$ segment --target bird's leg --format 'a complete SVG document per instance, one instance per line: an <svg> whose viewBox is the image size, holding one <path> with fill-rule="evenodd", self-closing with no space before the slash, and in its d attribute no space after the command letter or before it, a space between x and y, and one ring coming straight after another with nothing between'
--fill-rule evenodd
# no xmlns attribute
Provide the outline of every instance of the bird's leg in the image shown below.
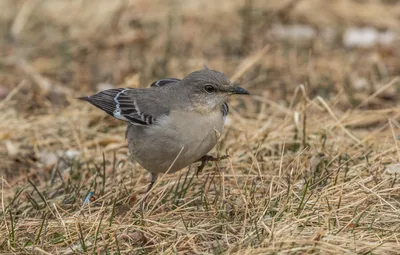
<svg viewBox="0 0 400 255"><path fill-rule="evenodd" d="M218 157L214 157L210 155L205 155L197 162L201 161L201 163L199 167L198 167L196 171L196 175L197 177L199 173L201 173L205 166L208 162L213 162L220 161L226 159L230 157L229 155L225 155Z"/></svg>
<svg viewBox="0 0 400 255"><path fill-rule="evenodd" d="M148 196L153 186L157 179L158 175L157 173L149 173L151 174L151 178L150 183L148 186L145 196L142 201L141 204L142 211L144 211L145 205L147 201Z"/></svg>
<svg viewBox="0 0 400 255"><path fill-rule="evenodd" d="M146 193L149 193L152 188L158 177L158 174L156 173L151 173L151 180L147 190Z"/></svg>

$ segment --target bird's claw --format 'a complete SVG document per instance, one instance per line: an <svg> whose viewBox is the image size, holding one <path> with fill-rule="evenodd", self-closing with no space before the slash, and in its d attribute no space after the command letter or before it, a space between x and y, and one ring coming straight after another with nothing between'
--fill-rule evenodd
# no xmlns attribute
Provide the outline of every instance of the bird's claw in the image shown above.
<svg viewBox="0 0 400 255"><path fill-rule="evenodd" d="M205 155L198 161L201 161L201 163L199 167L197 168L196 173L196 177L198 177L199 173L201 173L205 166L208 162L215 162L220 161L226 159L230 157L229 155L225 155L218 157L214 157L210 155Z"/></svg>

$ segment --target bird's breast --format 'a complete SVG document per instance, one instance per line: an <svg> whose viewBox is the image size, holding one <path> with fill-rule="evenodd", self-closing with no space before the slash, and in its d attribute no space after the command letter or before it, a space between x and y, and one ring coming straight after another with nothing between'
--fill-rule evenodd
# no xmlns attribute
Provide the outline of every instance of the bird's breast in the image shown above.
<svg viewBox="0 0 400 255"><path fill-rule="evenodd" d="M128 130L128 139L130 151L135 159L145 168L151 172L164 172L171 166L170 173L181 169L193 163L209 152L215 145L223 129L223 117L221 111L217 111L206 114L202 114L191 111L171 111L169 115L158 118L156 123L148 127L137 127L131 126Z"/></svg>
<svg viewBox="0 0 400 255"><path fill-rule="evenodd" d="M168 136L174 137L177 143L180 143L189 149L201 148L203 146L207 147L211 145L214 146L222 132L223 128L223 117L221 111L215 111L207 114L203 114L191 111L172 111L170 114L160 121L158 128L162 128L164 133Z"/></svg>

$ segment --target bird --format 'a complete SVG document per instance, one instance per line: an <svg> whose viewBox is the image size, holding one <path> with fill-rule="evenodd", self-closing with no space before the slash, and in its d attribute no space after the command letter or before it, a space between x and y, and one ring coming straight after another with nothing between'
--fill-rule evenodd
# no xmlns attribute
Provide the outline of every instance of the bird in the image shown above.
<svg viewBox="0 0 400 255"><path fill-rule="evenodd" d="M104 90L93 95L77 98L91 104L117 119L127 122L125 137L131 158L136 161L151 174L151 180L146 192L151 190L160 173L172 173L180 170L196 162L202 162L198 170L202 169L207 162L225 159L227 156L216 158L207 154L216 144L223 130L224 123L229 112L227 100L231 95L249 95L248 91L233 82L223 73L206 68L192 72L182 79L172 78L166 78L155 81L147 88L118 88Z"/></svg>

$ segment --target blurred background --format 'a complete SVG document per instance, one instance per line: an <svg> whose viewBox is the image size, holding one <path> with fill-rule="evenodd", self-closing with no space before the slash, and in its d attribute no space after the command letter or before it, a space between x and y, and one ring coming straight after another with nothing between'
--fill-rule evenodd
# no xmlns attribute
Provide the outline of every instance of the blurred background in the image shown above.
<svg viewBox="0 0 400 255"><path fill-rule="evenodd" d="M358 106L363 100L377 91L400 73L400 49L399 45L400 21L400 2L395 0L287 0L283 1L239 0L220 1L136 0L95 1L81 0L68 1L58 0L1 0L0 5L0 79L1 119L0 138L9 142L0 144L1 168L13 173L16 162L9 157L32 152L32 146L36 148L55 145L43 142L48 136L39 126L40 134L35 141L23 136L39 127L29 124L30 119L45 118L50 129L56 125L48 114L59 114L71 104L77 105L73 98L113 87L146 87L154 80L164 77L181 77L206 65L236 79L254 95L258 95L279 104L289 105L290 97L298 85L303 84L311 98L318 95L329 100L335 97L337 107L344 111ZM397 84L384 90L362 107L377 108L396 105L399 97ZM80 103L78 108L86 107Z"/></svg>
<svg viewBox="0 0 400 255"><path fill-rule="evenodd" d="M399 48L399 30L400 8L397 0L340 0L334 1L306 0L264 1L259 0L207 1L190 0L186 1L170 0L166 1L116 0L87 1L83 0L66 1L28 0L2 0L0 4L1 58L1 98L6 97L8 93L22 82L25 84L18 95L26 103L18 105L18 112L41 112L48 103L56 107L65 107L66 103L62 96L55 96L66 92L75 95L96 91L112 86L146 86L155 79L172 76L181 77L205 64L233 76L247 57L260 51L266 45L270 46L269 54L264 54L256 64L242 76L240 81L257 93L267 92L273 100L287 100L287 96L300 82L313 88L312 95L318 94L328 98L344 89L356 92L346 106L350 106L364 93L373 93L379 84L400 73Z"/></svg>
<svg viewBox="0 0 400 255"><path fill-rule="evenodd" d="M127 162L127 150L124 138L125 124L74 98L114 87L146 87L155 80L165 77L182 77L206 65L231 77L252 93L252 97L231 100L231 120L221 144L223 150L230 149L239 161L251 164L253 159L247 151L262 145L256 159L260 161L260 170L268 174L275 174L284 151L283 165L288 167L300 148L311 148L308 157L320 151L331 156L342 152L367 153L371 148L376 150L375 159L379 160L385 148L394 148L392 143L379 144L396 136L393 127L397 128L400 81L400 0L286 0L276 1L254 0L229 0L221 1L201 0L0 0L0 174L6 181L2 188L10 191L3 196L11 198L19 188L26 187L27 177L42 189L52 190L56 165L65 181L72 175L85 188L76 193L83 197L90 189L96 170L84 167L92 162L101 165L104 152L109 172L115 171L115 159ZM129 176L140 176L139 181L143 187L147 181L143 170L131 173L132 166L127 163L119 168ZM78 177L71 169L70 160L77 158L82 169L83 177ZM389 163L397 158L395 151L385 152ZM331 153L324 147L327 140L332 142ZM393 119L392 130L387 125L388 118ZM374 137L362 140L373 131ZM305 130L306 119L310 123ZM320 97L318 105L314 99ZM356 147L361 144L367 147Z"/></svg>

